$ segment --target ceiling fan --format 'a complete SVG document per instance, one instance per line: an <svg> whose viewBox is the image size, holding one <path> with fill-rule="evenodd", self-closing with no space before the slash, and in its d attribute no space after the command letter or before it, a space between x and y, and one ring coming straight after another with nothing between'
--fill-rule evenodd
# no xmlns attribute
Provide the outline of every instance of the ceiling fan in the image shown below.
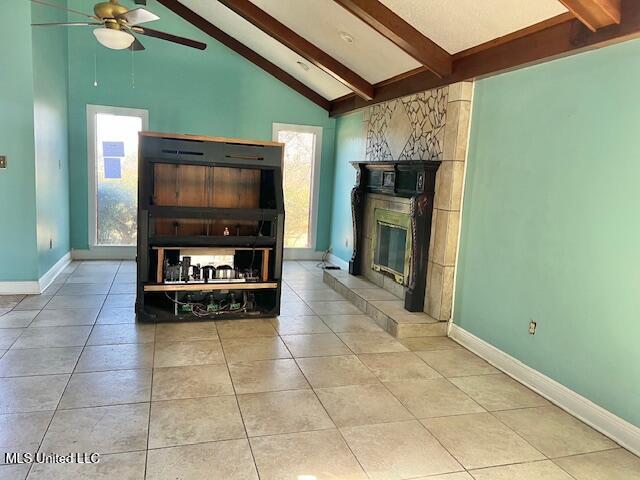
<svg viewBox="0 0 640 480"><path fill-rule="evenodd" d="M64 27L71 26L96 26L93 32L99 43L108 48L117 50L128 49L135 51L145 50L145 48L135 35L144 35L202 50L206 49L207 45L201 42L152 29L140 26L140 24L158 20L158 16L143 8L128 9L116 0L110 0L98 3L94 7L94 14L92 15L76 10L67 8L41 0L31 0L32 2L50 7L64 10L74 14L81 15L91 20L86 22L64 22L31 24L36 27L60 26ZM135 0L135 3L146 5L146 0Z"/></svg>

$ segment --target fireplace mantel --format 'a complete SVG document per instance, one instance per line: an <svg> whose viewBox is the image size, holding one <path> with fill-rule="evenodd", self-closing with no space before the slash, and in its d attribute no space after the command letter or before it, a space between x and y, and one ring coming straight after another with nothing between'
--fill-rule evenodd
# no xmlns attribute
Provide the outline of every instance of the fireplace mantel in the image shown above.
<svg viewBox="0 0 640 480"><path fill-rule="evenodd" d="M349 272L354 275L361 274L362 254L364 248L362 230L364 218L363 211L365 194L373 193L410 199L411 237L413 246L407 285L404 302L405 309L412 312L423 311L427 276L427 269L436 179L436 174L440 161L404 160L403 161L351 162L357 171L356 182L351 194L354 245L352 258L349 264Z"/></svg>

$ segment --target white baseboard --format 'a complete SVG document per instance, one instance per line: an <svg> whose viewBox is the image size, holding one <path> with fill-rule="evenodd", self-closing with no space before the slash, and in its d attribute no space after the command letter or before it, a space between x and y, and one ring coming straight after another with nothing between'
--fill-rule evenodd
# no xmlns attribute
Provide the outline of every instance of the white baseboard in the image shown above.
<svg viewBox="0 0 640 480"><path fill-rule="evenodd" d="M59 274L68 266L71 261L71 252L68 252L63 256L38 280L39 290L38 294L42 292L53 283Z"/></svg>
<svg viewBox="0 0 640 480"><path fill-rule="evenodd" d="M327 259L330 264L337 266L346 271L350 270L349 269L349 263L338 257L332 253L329 253L328 257Z"/></svg>
<svg viewBox="0 0 640 480"><path fill-rule="evenodd" d="M42 293L68 265L71 261L71 253L67 253L62 257L37 281L10 281L0 282L0 295L33 295Z"/></svg>
<svg viewBox="0 0 640 480"><path fill-rule="evenodd" d="M137 247L133 246L130 247L126 246L101 246L99 247L93 247L89 249L73 249L71 252L71 256L73 260L135 260L136 257Z"/></svg>
<svg viewBox="0 0 640 480"><path fill-rule="evenodd" d="M283 253L284 260L318 260L322 259L324 252L315 250L310 248L284 248L284 255Z"/></svg>
<svg viewBox="0 0 640 480"><path fill-rule="evenodd" d="M40 294L39 281L2 281L0 284L0 295L13 295L36 294Z"/></svg>
<svg viewBox="0 0 640 480"><path fill-rule="evenodd" d="M575 392L530 367L456 325L452 323L449 330L449 336L455 341L481 357L519 382L530 388L572 415L581 420L635 454L640 456L640 428L615 415Z"/></svg>

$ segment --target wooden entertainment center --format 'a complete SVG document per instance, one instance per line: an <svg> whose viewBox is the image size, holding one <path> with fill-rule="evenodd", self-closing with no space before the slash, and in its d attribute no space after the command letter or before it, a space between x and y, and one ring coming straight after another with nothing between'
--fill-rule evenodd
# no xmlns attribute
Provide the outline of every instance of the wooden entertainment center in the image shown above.
<svg viewBox="0 0 640 480"><path fill-rule="evenodd" d="M275 316L280 310L284 224L284 204L282 186L282 162L284 145L280 143L202 136L141 132L139 142L137 286L136 313L139 322Z"/></svg>

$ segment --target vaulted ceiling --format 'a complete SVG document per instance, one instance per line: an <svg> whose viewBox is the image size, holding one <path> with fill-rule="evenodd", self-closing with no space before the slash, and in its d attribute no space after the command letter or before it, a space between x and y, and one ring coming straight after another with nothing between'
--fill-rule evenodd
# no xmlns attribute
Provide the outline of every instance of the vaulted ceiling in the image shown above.
<svg viewBox="0 0 640 480"><path fill-rule="evenodd" d="M163 4L210 35L238 52L333 114L338 114L393 97L522 65L614 41L640 36L640 2L635 0L214 0L158 0Z"/></svg>

